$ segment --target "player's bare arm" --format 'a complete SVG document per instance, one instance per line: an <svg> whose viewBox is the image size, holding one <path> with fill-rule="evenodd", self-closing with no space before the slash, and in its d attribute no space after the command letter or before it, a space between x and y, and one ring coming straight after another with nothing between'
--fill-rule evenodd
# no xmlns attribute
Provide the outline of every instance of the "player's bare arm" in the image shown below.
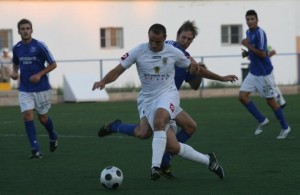
<svg viewBox="0 0 300 195"><path fill-rule="evenodd" d="M19 66L15 64L13 64L12 73L11 72L11 77L13 80L17 80L18 78L18 74Z"/></svg>
<svg viewBox="0 0 300 195"><path fill-rule="evenodd" d="M199 65L198 64L195 60L191 60L191 63L187 69L191 74L195 74L200 71L199 69Z"/></svg>
<svg viewBox="0 0 300 195"><path fill-rule="evenodd" d="M113 69L105 75L105 76L101 81L97 82L94 83L92 90L98 89L103 90L101 89L105 88L105 85L114 81L126 70L120 63L119 65L118 65Z"/></svg>
<svg viewBox="0 0 300 195"><path fill-rule="evenodd" d="M247 48L247 49L251 51L255 54L260 57L265 58L267 57L267 53L265 51L259 50L252 46L247 38L246 38L242 40L241 44Z"/></svg>
<svg viewBox="0 0 300 195"><path fill-rule="evenodd" d="M205 78L213 80L221 81L222 82L226 82L231 81L229 82L234 82L239 79L238 78L238 77L234 75L231 75L221 76L210 71L205 67L201 66L199 66L199 71L195 74L204 78Z"/></svg>

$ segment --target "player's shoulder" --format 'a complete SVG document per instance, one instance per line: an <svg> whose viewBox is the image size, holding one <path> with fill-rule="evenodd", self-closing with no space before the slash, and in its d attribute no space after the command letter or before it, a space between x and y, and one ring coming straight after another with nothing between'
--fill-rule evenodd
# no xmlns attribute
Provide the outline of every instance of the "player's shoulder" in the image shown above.
<svg viewBox="0 0 300 195"><path fill-rule="evenodd" d="M264 34L265 32L262 28L258 26L256 30L256 33L259 34Z"/></svg>
<svg viewBox="0 0 300 195"><path fill-rule="evenodd" d="M166 40L165 43L171 45L175 45L176 43L176 41L170 40Z"/></svg>
<svg viewBox="0 0 300 195"><path fill-rule="evenodd" d="M149 48L149 44L147 43L141 43L139 44L135 47L133 48L138 51L143 51L148 49Z"/></svg>
<svg viewBox="0 0 300 195"><path fill-rule="evenodd" d="M42 47L47 47L45 42L41 41L42 40L33 39L33 41L32 39L33 43L38 45Z"/></svg>
<svg viewBox="0 0 300 195"><path fill-rule="evenodd" d="M176 47L172 46L174 45L166 44L165 42L165 49L173 53L179 54L183 54L181 50Z"/></svg>
<svg viewBox="0 0 300 195"><path fill-rule="evenodd" d="M21 47L22 45L22 41L20 41L13 46L13 51Z"/></svg>

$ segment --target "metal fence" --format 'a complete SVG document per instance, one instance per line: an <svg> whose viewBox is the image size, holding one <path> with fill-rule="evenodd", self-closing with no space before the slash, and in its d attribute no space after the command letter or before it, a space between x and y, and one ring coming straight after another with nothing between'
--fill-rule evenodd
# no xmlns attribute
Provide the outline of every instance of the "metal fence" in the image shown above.
<svg viewBox="0 0 300 195"><path fill-rule="evenodd" d="M99 80L110 70L118 64L119 59L75 59L73 60L57 60L58 68L50 74L50 82L54 88L63 87L63 76L66 74L77 74L79 80L81 75L98 75ZM274 73L276 81L278 85L300 85L300 53L278 53L276 56L272 57L272 61L274 68ZM212 55L210 56L195 56L194 58L198 61L205 63L208 69L220 75L235 74L240 78L237 84L240 84L244 75L243 71L246 69L245 64L250 62L246 59L242 59L240 55ZM118 80L106 87L139 87L140 84L136 68L132 67L123 73ZM205 85L209 84L210 81L206 81Z"/></svg>

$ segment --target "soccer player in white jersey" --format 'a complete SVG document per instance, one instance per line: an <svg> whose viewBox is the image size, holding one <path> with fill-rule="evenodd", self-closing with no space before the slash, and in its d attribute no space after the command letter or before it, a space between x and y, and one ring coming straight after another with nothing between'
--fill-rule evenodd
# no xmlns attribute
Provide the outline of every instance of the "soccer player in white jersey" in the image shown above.
<svg viewBox="0 0 300 195"><path fill-rule="evenodd" d="M127 124L118 119L106 125L102 125L98 133L98 137L103 137L109 135L113 133L120 133L125 134L129 136L134 136L139 138L144 139L151 137L152 131L144 114L143 103L143 99L140 94L137 100L140 119L140 124ZM190 87L195 90L198 90L201 82L202 78L206 78L220 81L225 82L229 81L233 82L238 79L235 75L220 76L212 72L205 68L202 68L201 71L197 72L197 75L193 75L188 71L184 68L176 67L175 70L175 79L174 77L176 88L179 90L182 85L184 81L189 83ZM198 29L194 21L187 20L180 27L177 32L177 36L176 41L169 40L164 42L175 47L191 58L189 53L186 50L190 45L198 34ZM181 127L176 134L176 137L179 142L184 143L188 141L191 136L195 133L197 129L197 125L190 115L183 110L175 117L176 124ZM169 179L174 179L175 177L172 173L170 167L171 167L170 162L173 155L167 152L164 155L161 166L163 176ZM214 154L210 154L212 158L216 158Z"/></svg>
<svg viewBox="0 0 300 195"><path fill-rule="evenodd" d="M176 125L173 120L182 110L179 105L180 103L179 93L174 83L175 67L177 66L188 69L192 72L197 71L198 64L193 64L181 51L170 45L163 43L166 39L166 30L164 26L160 24L155 24L150 27L148 34L149 42L141 44L136 47L127 53L121 58L120 63L113 69L100 81L94 83L93 90L98 89L103 89L105 85L114 81L128 68L135 63L141 83L141 96L143 99L143 105L146 117L153 132L152 151L152 162L150 179L157 180L161 174L160 166L165 149L170 152L178 155L186 159L201 163L212 167L224 175L223 169L215 159L210 159L209 156L196 151L191 147L185 144L178 142L175 136Z"/></svg>
<svg viewBox="0 0 300 195"><path fill-rule="evenodd" d="M254 91L258 91L260 95L266 99L267 103L272 109L281 126L281 129L277 139L285 139L291 130L290 126L288 124L285 119L283 111L280 106L275 99L275 89L276 85L273 73L273 67L268 54L267 47L267 40L266 33L258 25L258 18L257 14L254 10L250 10L246 12L246 21L249 28L246 33L247 38L243 39L241 43L249 50L247 52L245 49L242 53L242 57L246 57L249 56L250 62L250 71L243 82L240 88L239 99L241 103L242 103L258 122L257 130L256 128L255 132L255 136L263 132L263 127L269 123L269 119L262 115L260 111L256 108L255 104L251 101L249 97L250 93Z"/></svg>
<svg viewBox="0 0 300 195"><path fill-rule="evenodd" d="M36 129L33 118L33 110L37 112L39 121L46 129L49 135L49 148L50 152L54 152L58 146L57 135L54 129L52 120L47 113L51 106L50 99L51 101L51 90L47 74L57 67L57 65L51 53L45 44L42 42L32 38L32 23L27 19L23 19L18 22L18 32L21 37L21 41L16 44L13 48L13 71L11 76L13 80L18 80L18 72L20 69L19 94L19 101L26 131L31 147L31 151L30 158L42 158L42 156L36 136ZM45 62L47 62L48 66L45 66Z"/></svg>

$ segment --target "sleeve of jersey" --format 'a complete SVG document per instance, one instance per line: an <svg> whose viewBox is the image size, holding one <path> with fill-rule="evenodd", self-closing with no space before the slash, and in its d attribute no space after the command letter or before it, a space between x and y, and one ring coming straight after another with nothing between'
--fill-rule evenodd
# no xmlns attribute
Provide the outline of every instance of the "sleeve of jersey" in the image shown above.
<svg viewBox="0 0 300 195"><path fill-rule="evenodd" d="M190 58L189 60L189 56L185 56L185 54L179 50L177 49L174 50L178 53L176 55L177 59L176 62L176 66L182 68L187 68L191 63Z"/></svg>
<svg viewBox="0 0 300 195"><path fill-rule="evenodd" d="M131 67L135 62L136 64L137 57L142 48L141 45L138 45L138 46L134 48L128 52L123 55L120 59L119 61L122 66L127 69Z"/></svg>
<svg viewBox="0 0 300 195"><path fill-rule="evenodd" d="M41 52L43 56L47 62L49 64L53 64L51 63L55 62L55 60L53 56L45 43L41 42L38 42L39 46L40 46Z"/></svg>
<svg viewBox="0 0 300 195"><path fill-rule="evenodd" d="M185 77L185 82L188 82L193 80L197 77L193 75L192 75L188 72Z"/></svg>
<svg viewBox="0 0 300 195"><path fill-rule="evenodd" d="M16 53L15 49L13 49L13 56L12 60L13 64L18 65L19 65L19 61L17 56Z"/></svg>
<svg viewBox="0 0 300 195"><path fill-rule="evenodd" d="M265 47L266 49L265 45L266 43L264 31L261 29L260 28L257 32L256 36L257 40L256 39L257 45L257 49L262 50L264 50Z"/></svg>

